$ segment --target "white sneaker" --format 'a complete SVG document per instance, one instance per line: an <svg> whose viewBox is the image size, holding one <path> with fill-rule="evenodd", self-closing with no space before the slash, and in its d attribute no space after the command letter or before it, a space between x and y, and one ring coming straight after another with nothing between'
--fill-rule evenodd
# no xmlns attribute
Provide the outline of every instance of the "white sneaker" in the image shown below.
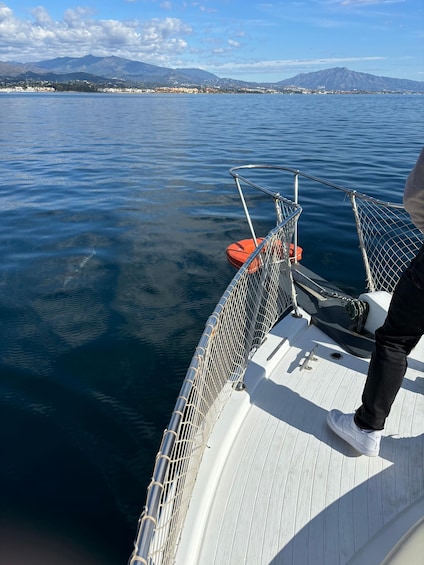
<svg viewBox="0 0 424 565"><path fill-rule="evenodd" d="M353 447L355 450L364 455L371 456L378 456L382 431L367 430L363 430L356 425L354 421L354 414L345 414L337 410L332 410L328 413L327 422L332 431Z"/></svg>

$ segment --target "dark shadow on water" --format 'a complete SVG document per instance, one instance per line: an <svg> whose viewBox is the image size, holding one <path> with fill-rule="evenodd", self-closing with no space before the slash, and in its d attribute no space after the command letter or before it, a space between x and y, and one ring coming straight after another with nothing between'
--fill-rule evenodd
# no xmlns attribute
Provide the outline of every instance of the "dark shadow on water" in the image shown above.
<svg viewBox="0 0 424 565"><path fill-rule="evenodd" d="M27 555L28 561L38 565L43 563L41 556L50 556L51 561L43 561L47 565L58 563L71 564L70 557L80 555L81 563L106 563L112 565L119 562L119 548L124 540L129 542L124 523L118 519L119 512L110 487L98 471L96 464L87 459L78 443L63 429L59 413L53 418L51 414L60 410L65 399L58 396L56 405L48 405L47 401L37 403L36 398L24 400L25 392L16 387L17 396L22 395L21 399L9 404L1 401L0 422L0 443L2 447L2 463L0 473L0 563L24 563L23 557ZM74 399L69 395L68 411ZM15 379L19 380L22 375L14 374ZM110 544L112 535L116 541Z"/></svg>

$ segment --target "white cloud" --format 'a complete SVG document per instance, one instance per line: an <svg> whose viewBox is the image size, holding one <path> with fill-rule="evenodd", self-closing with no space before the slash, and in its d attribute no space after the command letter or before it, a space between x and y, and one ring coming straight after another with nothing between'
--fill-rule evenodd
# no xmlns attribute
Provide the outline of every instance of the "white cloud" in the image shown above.
<svg viewBox="0 0 424 565"><path fill-rule="evenodd" d="M0 4L0 23L13 17L13 13L12 10L5 5L4 4Z"/></svg>
<svg viewBox="0 0 424 565"><path fill-rule="evenodd" d="M212 65L208 66L208 70L217 72L248 73L281 73L294 67L301 69L305 69L319 66L338 65L342 65L353 62L358 62L384 60L384 57L376 56L371 56L367 57L355 57L333 58L324 58L305 60L292 59L286 60L267 60L254 62L240 63L227 63Z"/></svg>
<svg viewBox="0 0 424 565"><path fill-rule="evenodd" d="M0 60L33 61L51 57L64 56L78 56L89 54L101 56L106 55L113 55L160 64L171 64L175 56L180 55L188 48L186 39L192 32L191 27L178 19L169 17L160 19L120 21L116 20L96 20L90 10L82 8L68 9L64 12L63 19L58 21L53 20L45 9L41 7L36 8L31 12L32 20L21 20L15 17L12 10L4 4L0 4Z"/></svg>
<svg viewBox="0 0 424 565"><path fill-rule="evenodd" d="M37 25L44 26L51 25L52 21L51 17L50 16L45 8L41 6L37 6L39 7L34 8L31 12L34 18L36 26Z"/></svg>
<svg viewBox="0 0 424 565"><path fill-rule="evenodd" d="M203 5L200 6L200 11L208 13L214 13L218 10L211 8L209 8Z"/></svg>

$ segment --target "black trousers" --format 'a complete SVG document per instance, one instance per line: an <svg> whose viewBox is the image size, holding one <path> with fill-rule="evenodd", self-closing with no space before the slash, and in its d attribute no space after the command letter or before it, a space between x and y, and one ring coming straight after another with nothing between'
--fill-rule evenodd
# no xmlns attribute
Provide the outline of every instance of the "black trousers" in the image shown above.
<svg viewBox="0 0 424 565"><path fill-rule="evenodd" d="M371 359L367 378L362 397L362 404L355 413L355 422L360 428L365 429L382 430L394 400L401 386L403 378L407 368L407 356L416 345L424 333L424 244L400 279L394 291L387 317L382 327L377 330L375 336L375 349Z"/></svg>

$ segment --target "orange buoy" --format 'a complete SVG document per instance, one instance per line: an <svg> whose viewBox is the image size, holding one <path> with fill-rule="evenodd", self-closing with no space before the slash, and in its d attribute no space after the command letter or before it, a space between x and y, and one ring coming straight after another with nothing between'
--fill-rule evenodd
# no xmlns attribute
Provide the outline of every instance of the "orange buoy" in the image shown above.
<svg viewBox="0 0 424 565"><path fill-rule="evenodd" d="M229 263L238 269L243 265L254 251L257 248L253 239L244 239L231 244L226 248L226 253ZM256 258L250 265L248 269L248 273L255 273L260 267L260 259ZM294 259L295 246L291 243L289 250L289 255L292 261ZM297 245L297 251L296 258L299 262L302 258L302 253L303 249ZM265 238L257 238L257 244L259 245ZM263 250L264 252L266 249L266 245Z"/></svg>

